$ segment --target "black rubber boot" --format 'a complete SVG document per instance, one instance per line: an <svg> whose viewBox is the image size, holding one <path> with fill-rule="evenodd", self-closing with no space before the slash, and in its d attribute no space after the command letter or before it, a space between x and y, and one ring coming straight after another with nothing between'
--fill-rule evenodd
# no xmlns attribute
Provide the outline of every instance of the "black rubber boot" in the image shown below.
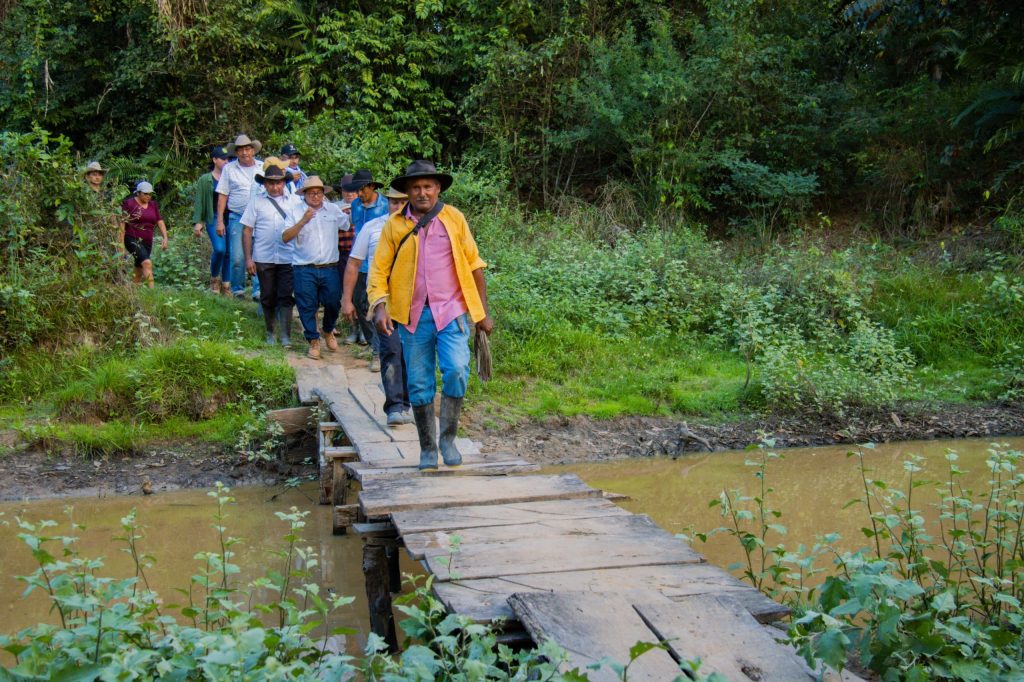
<svg viewBox="0 0 1024 682"><path fill-rule="evenodd" d="M441 398L439 447L444 463L448 466L458 466L462 464L462 457L455 445L459 420L463 402L463 398L454 398L442 394Z"/></svg>
<svg viewBox="0 0 1024 682"><path fill-rule="evenodd" d="M419 470L438 469L437 434L433 402L420 406L414 406L413 411L421 448L419 466Z"/></svg>
<svg viewBox="0 0 1024 682"><path fill-rule="evenodd" d="M259 306L259 308L262 312L262 316L265 324L266 336L266 341L267 345L276 345L275 330L275 321L274 308L266 306Z"/></svg>
<svg viewBox="0 0 1024 682"><path fill-rule="evenodd" d="M293 313L293 306L281 306L276 309L278 324L278 330L281 346L286 347L291 347L290 332Z"/></svg>

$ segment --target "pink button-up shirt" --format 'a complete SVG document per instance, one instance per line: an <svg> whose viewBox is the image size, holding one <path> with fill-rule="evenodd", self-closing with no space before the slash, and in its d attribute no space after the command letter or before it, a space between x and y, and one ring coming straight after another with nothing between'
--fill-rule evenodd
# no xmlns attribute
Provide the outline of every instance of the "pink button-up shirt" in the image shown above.
<svg viewBox="0 0 1024 682"><path fill-rule="evenodd" d="M437 331L441 330L468 310L458 279L453 257L452 246L447 230L439 218L435 217L426 227L417 234L418 246L417 271L411 304L409 324L405 326L411 334L415 332L424 307L428 302ZM406 216L415 220L407 209Z"/></svg>

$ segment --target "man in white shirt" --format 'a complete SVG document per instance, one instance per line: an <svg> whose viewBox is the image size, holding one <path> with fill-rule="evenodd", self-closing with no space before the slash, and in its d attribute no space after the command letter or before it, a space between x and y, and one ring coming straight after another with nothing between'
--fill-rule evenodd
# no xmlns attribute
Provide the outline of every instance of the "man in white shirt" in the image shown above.
<svg viewBox="0 0 1024 682"><path fill-rule="evenodd" d="M338 351L338 344L334 337L334 330L340 310L341 287L337 264L339 259L338 232L347 229L348 218L338 205L324 200L327 189L319 177L314 175L307 178L301 190L296 190L302 198L293 206L289 226L281 236L285 243L294 244L292 259L295 298L305 337L309 344L307 356L319 360L321 336L328 350ZM323 306L322 330L317 328L316 313Z"/></svg>
<svg viewBox="0 0 1024 682"><path fill-rule="evenodd" d="M297 197L285 194L284 187L289 175L279 166L272 166L265 171L255 176L255 181L265 187L267 193L254 196L239 219L243 227L243 245L247 271L258 278L260 283L260 299L266 331L266 341L270 346L275 343L275 319L278 323L281 345L290 347L290 333L291 312L294 304L292 263L294 247L281 238L286 228L292 224L291 217L296 204L300 203Z"/></svg>
<svg viewBox="0 0 1024 682"><path fill-rule="evenodd" d="M250 139L246 134L241 134L224 150L230 156L235 156L236 160L229 163L223 169L215 190L217 196L217 220L216 231L219 236L227 235L231 260L231 273L232 293L237 297L244 297L245 281L245 262L243 258L241 218L254 193L253 186L256 175L261 169L261 162L256 156L262 148L261 141ZM223 222L227 210L227 223Z"/></svg>
<svg viewBox="0 0 1024 682"><path fill-rule="evenodd" d="M398 335L383 336L374 330L371 342L375 354L370 367L371 371L380 371L385 394L384 408L389 426L413 423L404 368L401 341ZM352 297L362 297L362 307L367 307L365 281L358 274L363 262L372 262L383 227L390 215L402 209L408 198L406 194L390 188L384 193L389 205L389 214L366 222L356 238L345 270L342 303L343 315L354 321L358 314ZM364 286L360 290L357 282L364 282Z"/></svg>

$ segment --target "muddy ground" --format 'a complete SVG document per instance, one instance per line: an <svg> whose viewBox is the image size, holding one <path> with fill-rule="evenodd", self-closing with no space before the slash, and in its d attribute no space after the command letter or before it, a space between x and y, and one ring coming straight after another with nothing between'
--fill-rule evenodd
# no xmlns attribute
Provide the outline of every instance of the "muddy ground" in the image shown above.
<svg viewBox="0 0 1024 682"><path fill-rule="evenodd" d="M753 417L722 424L636 416L603 421L579 417L529 422L498 431L478 428L470 413L465 421L467 435L481 442L486 450L512 452L541 465L679 454L698 451L740 449L765 437L774 439L776 448L829 444L988 437L1024 435L1024 407L1017 405L994 406L948 406L940 410L907 407L893 411L860 414L844 420L825 420L818 417L777 416ZM290 479L313 476L314 468L301 460L313 455L314 445L312 439L290 443L289 460L260 465L241 462L235 454L207 444L183 443L154 447L135 455L88 460L78 455L24 451L0 457L0 501L69 496L142 495L145 482L153 493L183 488L209 488L219 480L233 487L248 485L282 485Z"/></svg>

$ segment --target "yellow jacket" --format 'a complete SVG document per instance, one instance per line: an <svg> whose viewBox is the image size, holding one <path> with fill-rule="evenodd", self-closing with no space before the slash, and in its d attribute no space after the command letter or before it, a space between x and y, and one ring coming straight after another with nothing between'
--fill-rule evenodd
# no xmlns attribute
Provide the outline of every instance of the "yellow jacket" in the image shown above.
<svg viewBox="0 0 1024 682"><path fill-rule="evenodd" d="M403 211L390 216L384 226L369 270L367 292L371 313L379 302L386 300L390 316L397 323L408 324L417 270L418 254L418 237L411 236L406 240L395 260L395 251L403 237L413 229L415 221L406 218ZM454 263L461 290L467 305L470 317L474 323L482 320L486 315L472 272L487 265L480 257L477 246L464 216L459 210L445 204L437 216L446 229L452 246Z"/></svg>

